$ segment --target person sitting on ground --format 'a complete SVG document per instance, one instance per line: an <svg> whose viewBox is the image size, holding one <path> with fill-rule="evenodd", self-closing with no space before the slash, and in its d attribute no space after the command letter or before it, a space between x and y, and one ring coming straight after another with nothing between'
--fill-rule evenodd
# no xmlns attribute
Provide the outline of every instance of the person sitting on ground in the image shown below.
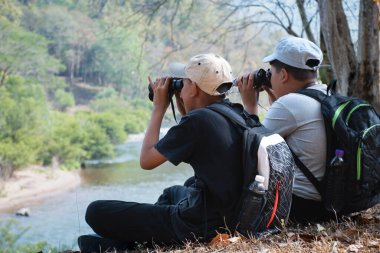
<svg viewBox="0 0 380 253"><path fill-rule="evenodd" d="M269 62L271 73L271 88L267 86L263 87L269 96L271 105L262 123L265 127L282 136L295 154L319 181L324 177L326 164L326 133L320 103L312 98L305 95L294 93L302 89L316 89L326 93L327 86L317 82L317 71L323 59L323 55L319 47L307 39L292 37L288 37L279 41L274 53L264 58L263 62ZM290 220L303 223L329 220L336 217L334 213L329 212L325 209L318 191L300 170L296 168L290 216ZM258 111L257 91L252 84L254 82L252 74L239 77L237 82L245 108L250 113L257 115Z"/></svg>
<svg viewBox="0 0 380 253"><path fill-rule="evenodd" d="M169 245L186 241L202 241L211 239L223 228L233 228L237 225L234 222L237 207L242 191L242 160L241 152L242 140L242 131L227 119L218 113L205 108L214 103L230 103L224 99L224 93L231 87L233 79L230 64L223 58L214 54L201 54L191 58L187 65L177 63L169 65L171 76L157 79L154 84L149 81L154 93L152 114L141 149L140 164L143 169L151 170L168 161L175 165L184 162L190 164L194 171L194 176L182 186L173 186L166 189L155 204L150 204L109 200L101 200L93 202L88 206L86 214L86 221L98 236L92 235L86 235L79 237L78 241L82 252L108 248L130 248L134 246L134 242L141 243ZM172 78L183 78L183 88L176 95L177 108L183 116L178 125L173 126L160 141L159 134L162 121L169 104L168 91Z"/></svg>

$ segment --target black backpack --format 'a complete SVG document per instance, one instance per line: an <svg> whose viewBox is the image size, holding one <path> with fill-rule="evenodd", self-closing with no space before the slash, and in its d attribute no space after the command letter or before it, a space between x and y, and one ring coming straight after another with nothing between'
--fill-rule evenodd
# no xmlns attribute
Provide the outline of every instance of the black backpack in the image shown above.
<svg viewBox="0 0 380 253"><path fill-rule="evenodd" d="M346 214L367 209L380 202L380 119L378 114L370 104L360 99L338 95L327 95L320 91L312 89L304 89L297 92L315 99L321 103L321 108L325 124L327 140L326 169L325 175L322 181L318 181L300 160L294 156L297 165L300 169L318 190L322 198L324 205L327 210L342 214ZM334 156L336 148L344 151L343 175L337 175L330 163ZM343 187L343 194L334 194L334 187Z"/></svg>
<svg viewBox="0 0 380 253"><path fill-rule="evenodd" d="M257 116L248 114L240 104L215 103L207 107L208 108L219 113L243 130L242 152L243 164L243 192L236 211L236 219L237 231L246 236L256 235L269 229L273 232L282 228L287 222L290 210L292 194L295 164L290 150L283 138L280 135L272 133L259 123ZM243 221L242 216L247 213L244 202L249 200L249 187L258 174L263 175L267 181L268 186L264 196L256 214L252 214L248 221Z"/></svg>

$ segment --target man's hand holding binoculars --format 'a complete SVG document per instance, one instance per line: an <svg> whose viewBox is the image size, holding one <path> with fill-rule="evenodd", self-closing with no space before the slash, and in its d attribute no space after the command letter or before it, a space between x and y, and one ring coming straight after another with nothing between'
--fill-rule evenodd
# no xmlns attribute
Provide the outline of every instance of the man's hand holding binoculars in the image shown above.
<svg viewBox="0 0 380 253"><path fill-rule="evenodd" d="M252 114L258 115L258 104L259 92L264 91L264 90L268 93L269 99L270 104L277 99L272 89L271 80L271 73L269 69L266 72L264 69L260 69L245 75L239 76L236 80L236 85L238 86L244 106L247 111Z"/></svg>
<svg viewBox="0 0 380 253"><path fill-rule="evenodd" d="M253 84L254 80L254 76L252 72L248 74L240 76L236 79L236 84L238 87L244 105L246 110L251 114L255 114L256 115L258 114L257 103L257 95L259 91L256 90Z"/></svg>

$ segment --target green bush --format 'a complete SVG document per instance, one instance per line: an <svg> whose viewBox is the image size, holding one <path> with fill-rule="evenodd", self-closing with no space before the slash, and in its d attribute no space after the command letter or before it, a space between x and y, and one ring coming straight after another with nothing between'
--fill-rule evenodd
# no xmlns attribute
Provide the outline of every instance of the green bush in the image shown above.
<svg viewBox="0 0 380 253"><path fill-rule="evenodd" d="M128 101L128 102L118 97L113 97L111 98L104 98L95 100L91 102L91 108L99 112L107 112L112 114L121 122L125 132L128 133L140 133L144 131L147 125L150 115L151 108L150 101L136 100Z"/></svg>
<svg viewBox="0 0 380 253"><path fill-rule="evenodd" d="M114 88L110 87L107 88L96 94L95 99L100 99L115 98L117 97L117 93Z"/></svg>
<svg viewBox="0 0 380 253"><path fill-rule="evenodd" d="M48 247L46 242L40 242L33 244L25 244L21 245L17 244L18 240L30 229L20 226L19 223L14 220L10 220L6 222L0 222L0 246L1 252L6 253L14 253L35 252L39 252Z"/></svg>
<svg viewBox="0 0 380 253"><path fill-rule="evenodd" d="M30 80L17 76L13 76L8 78L4 85L0 89L0 167L6 166L15 169L27 165L36 161L38 152L43 146L42 137L45 131L45 123L48 113L46 100L44 91L40 85ZM1 175L6 177L8 175Z"/></svg>
<svg viewBox="0 0 380 253"><path fill-rule="evenodd" d="M97 99L92 100L90 104L90 106L94 111L99 112L110 112L110 111L115 113L120 110L130 107L129 103L125 100L124 100L117 96L113 96L111 97L104 97Z"/></svg>
<svg viewBox="0 0 380 253"><path fill-rule="evenodd" d="M103 129L108 136L112 144L119 144L125 141L127 136L125 132L124 132L122 119L116 115L110 112L102 112L104 113L99 113L95 114L90 117L90 121L99 126Z"/></svg>
<svg viewBox="0 0 380 253"><path fill-rule="evenodd" d="M55 103L58 109L62 111L63 111L68 107L75 105L75 101L72 93L67 92L61 89L60 89L56 91L55 96Z"/></svg>
<svg viewBox="0 0 380 253"><path fill-rule="evenodd" d="M114 157L115 153L114 151L114 147L111 142L106 133L102 127L96 124L88 123L86 128L86 132L87 136L86 141L84 145L84 149L88 154L88 159L100 159L108 157Z"/></svg>
<svg viewBox="0 0 380 253"><path fill-rule="evenodd" d="M74 116L57 112L52 115L50 129L46 136L43 150L40 154L40 158L43 160L44 164L51 164L52 157L57 157L62 168L67 169L72 169L79 168L81 161L87 158L87 153L84 149L84 144L86 141L86 133L80 121Z"/></svg>

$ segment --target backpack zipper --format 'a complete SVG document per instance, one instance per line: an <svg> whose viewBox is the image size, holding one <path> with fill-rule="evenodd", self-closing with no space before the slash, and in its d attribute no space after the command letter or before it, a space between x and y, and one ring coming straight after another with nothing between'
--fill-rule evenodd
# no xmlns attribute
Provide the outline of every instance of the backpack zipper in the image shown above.
<svg viewBox="0 0 380 253"><path fill-rule="evenodd" d="M334 130L336 122L336 121L338 117L343 110L351 101L348 101L338 107L334 114L332 121L332 127Z"/></svg>
<svg viewBox="0 0 380 253"><path fill-rule="evenodd" d="M367 107L371 105L368 104L360 104L358 105L351 109L351 110L348 114L346 118L346 122L345 120L346 125L348 125L348 122L353 112L357 109L361 107Z"/></svg>
<svg viewBox="0 0 380 253"><path fill-rule="evenodd" d="M369 131L373 128L377 126L380 126L380 124L376 124L364 130L360 140L358 144L357 155L357 180L360 180L361 174L361 144L362 140L368 132Z"/></svg>

